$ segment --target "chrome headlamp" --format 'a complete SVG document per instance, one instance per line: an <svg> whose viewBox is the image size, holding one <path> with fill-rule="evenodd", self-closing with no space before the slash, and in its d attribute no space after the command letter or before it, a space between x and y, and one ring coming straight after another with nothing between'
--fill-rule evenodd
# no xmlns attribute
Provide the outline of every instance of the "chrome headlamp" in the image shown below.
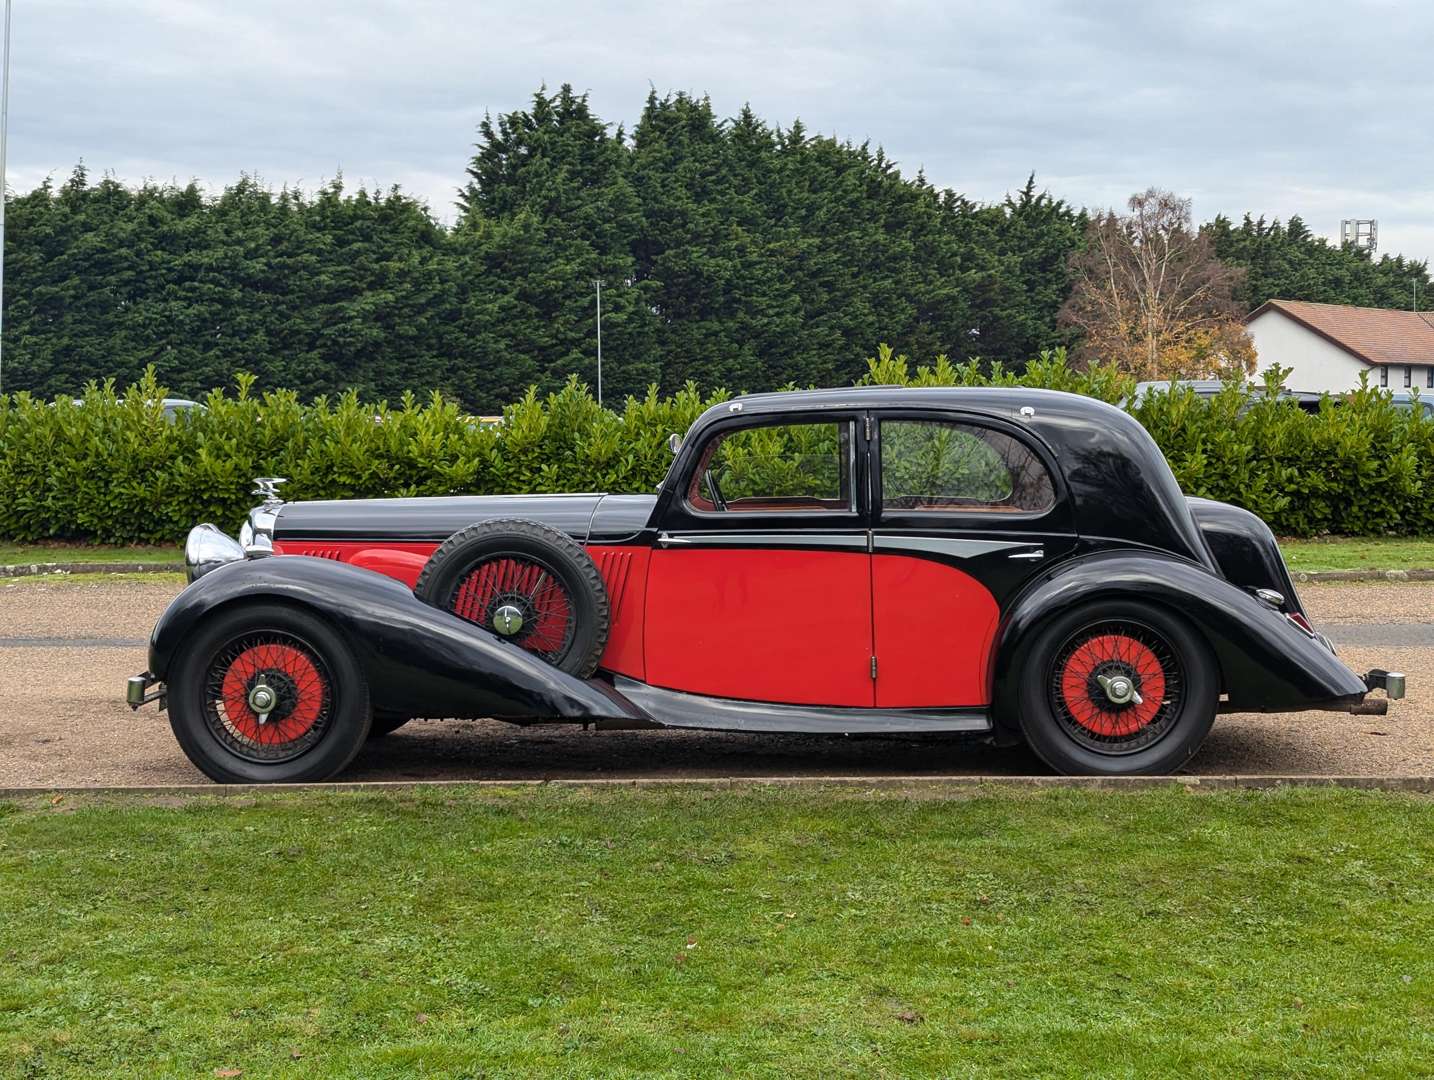
<svg viewBox="0 0 1434 1080"><path fill-rule="evenodd" d="M260 477L255 480L256 488L253 493L264 497L264 502L250 511L235 541L211 523L200 524L190 531L185 544L186 576L191 583L218 567L230 562L273 555L273 534L278 514L284 503L277 490L286 481L280 477Z"/></svg>
<svg viewBox="0 0 1434 1080"><path fill-rule="evenodd" d="M189 533L184 546L184 557L187 580L191 583L220 566L244 559L244 550L239 543L224 533L215 524L205 523L194 527Z"/></svg>

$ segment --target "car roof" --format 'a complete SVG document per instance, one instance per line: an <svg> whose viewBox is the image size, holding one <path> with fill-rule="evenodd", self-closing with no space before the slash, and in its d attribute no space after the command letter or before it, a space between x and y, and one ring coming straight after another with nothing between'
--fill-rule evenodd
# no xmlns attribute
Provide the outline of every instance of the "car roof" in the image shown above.
<svg viewBox="0 0 1434 1080"><path fill-rule="evenodd" d="M1061 391L1023 387L986 386L980 387L874 385L841 388L780 391L737 396L709 409L708 414L785 412L794 410L904 408L949 408L1006 413L1043 403L1048 407L1087 408L1094 412L1111 407L1093 398Z"/></svg>

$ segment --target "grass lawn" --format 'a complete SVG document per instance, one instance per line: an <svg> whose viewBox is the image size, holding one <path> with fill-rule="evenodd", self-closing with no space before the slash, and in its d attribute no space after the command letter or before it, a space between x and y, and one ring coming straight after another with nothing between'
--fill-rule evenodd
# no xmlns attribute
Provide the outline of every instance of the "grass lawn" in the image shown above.
<svg viewBox="0 0 1434 1080"><path fill-rule="evenodd" d="M33 544L18 544L0 543L0 565L43 563L181 563L184 557L180 546L152 546L148 545L123 547L113 546L55 543Z"/></svg>
<svg viewBox="0 0 1434 1080"><path fill-rule="evenodd" d="M1280 545L1290 569L1302 571L1371 569L1381 570L1434 568L1434 538L1322 538L1314 540L1281 539Z"/></svg>
<svg viewBox="0 0 1434 1080"><path fill-rule="evenodd" d="M1003 1075L1426 1076L1434 1053L1434 798L1328 790L1207 793L992 789L944 797L842 788L476 789L274 795L143 804L92 797L38 798L0 812L0 1075L289 1076L824 1076Z"/></svg>

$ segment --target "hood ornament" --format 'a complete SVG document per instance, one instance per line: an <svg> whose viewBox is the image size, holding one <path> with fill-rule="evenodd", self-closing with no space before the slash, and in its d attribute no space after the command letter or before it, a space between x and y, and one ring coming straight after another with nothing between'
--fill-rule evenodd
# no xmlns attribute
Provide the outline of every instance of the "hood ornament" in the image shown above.
<svg viewBox="0 0 1434 1080"><path fill-rule="evenodd" d="M254 479L255 487L251 494L261 496L265 507L274 507L282 505L284 501L279 491L279 487L288 481L285 477L259 477Z"/></svg>

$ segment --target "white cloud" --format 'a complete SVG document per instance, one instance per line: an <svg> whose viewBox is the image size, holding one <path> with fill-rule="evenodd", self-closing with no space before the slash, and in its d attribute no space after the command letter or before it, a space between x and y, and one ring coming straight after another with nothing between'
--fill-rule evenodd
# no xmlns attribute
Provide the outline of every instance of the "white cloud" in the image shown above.
<svg viewBox="0 0 1434 1080"><path fill-rule="evenodd" d="M48 173L66 174L78 159L128 180L196 177L220 186L244 170L280 184L315 186L342 169L350 183L403 184L447 218L483 112L521 107L541 82L587 89L603 118L632 124L649 87L710 93L720 114L731 114L747 101L767 120L786 124L799 115L811 130L880 144L911 173L923 166L932 181L983 199L998 198L1032 171L1057 194L1077 204L1110 205L1153 183L1192 195L1198 216L1302 213L1312 230L1334 236L1341 217L1379 217L1382 250L1434 255L1434 202L1426 191L1434 155L1415 118L1430 115L1434 83L1422 77L1434 9L1334 2L1177 5L1016 2L773 3L646 0L606 3L427 0L254 0L241 6L225 0L21 0L15 11L10 155L12 188L23 190Z"/></svg>

